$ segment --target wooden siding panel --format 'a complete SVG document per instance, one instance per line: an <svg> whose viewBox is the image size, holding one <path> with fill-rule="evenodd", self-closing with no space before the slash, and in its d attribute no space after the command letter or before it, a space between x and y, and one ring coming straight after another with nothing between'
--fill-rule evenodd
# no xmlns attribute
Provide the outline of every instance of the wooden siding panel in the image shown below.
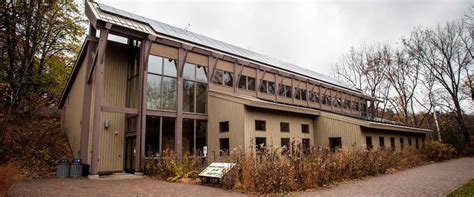
<svg viewBox="0 0 474 197"><path fill-rule="evenodd" d="M229 138L229 147L232 151L233 148L238 148L243 145L244 133L244 105L236 102L212 96L209 96L208 99L209 105L208 109L210 114L208 118L208 148L209 156L211 160L214 158L214 154L218 154L219 148L219 138ZM229 132L219 133L219 122L223 121L229 121Z"/></svg>
<svg viewBox="0 0 474 197"><path fill-rule="evenodd" d="M361 146L362 142L362 135L360 126L355 124L342 121L336 119L331 117L326 117L321 115L314 121L315 133L315 137L316 141L315 145L319 147L325 147L329 146L329 137L341 137L342 141L342 145L344 148L348 148L354 145L357 146Z"/></svg>
<svg viewBox="0 0 474 197"><path fill-rule="evenodd" d="M84 61L80 68L77 76L67 97L67 99L63 108L64 118L62 122L64 123L62 126L68 138L69 144L72 150L75 157L79 157L80 145L81 128L82 110L83 105L84 85L86 70L87 66L84 64L88 61Z"/></svg>
<svg viewBox="0 0 474 197"><path fill-rule="evenodd" d="M153 43L150 50L150 54L166 57L173 59L178 59L178 49L176 48L171 47L159 44Z"/></svg>
<svg viewBox="0 0 474 197"><path fill-rule="evenodd" d="M291 142L296 141L300 143L302 142L302 138L306 138L310 139L310 144L314 146L314 133L313 124L315 116L299 114L295 113L281 113L280 111L272 110L265 110L252 107L245 107L245 142L244 140L246 152L250 147L252 151L254 151L255 145L255 137L265 137L268 145L273 146L281 146L281 138L290 138ZM262 120L266 121L266 131L255 131L255 120ZM288 122L290 125L290 132L281 132L280 127L280 122ZM309 124L309 133L301 133L301 124Z"/></svg>
<svg viewBox="0 0 474 197"><path fill-rule="evenodd" d="M188 52L186 60L186 62L192 63L198 65L204 66L208 66L208 56L205 56L191 52Z"/></svg>

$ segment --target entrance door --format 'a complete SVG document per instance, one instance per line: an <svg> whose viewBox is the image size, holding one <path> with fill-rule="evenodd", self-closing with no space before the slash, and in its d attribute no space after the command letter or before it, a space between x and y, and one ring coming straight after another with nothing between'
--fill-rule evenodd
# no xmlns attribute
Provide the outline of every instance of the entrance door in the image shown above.
<svg viewBox="0 0 474 197"><path fill-rule="evenodd" d="M136 147L136 137L134 136L130 136L132 137L126 137L125 140L125 146L126 144L125 151L125 172L130 173L134 173L135 169L135 155L137 154Z"/></svg>

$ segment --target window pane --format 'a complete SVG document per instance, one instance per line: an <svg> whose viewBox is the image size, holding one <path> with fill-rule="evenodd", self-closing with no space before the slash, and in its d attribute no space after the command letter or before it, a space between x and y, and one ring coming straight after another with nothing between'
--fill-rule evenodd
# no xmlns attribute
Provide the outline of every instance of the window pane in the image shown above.
<svg viewBox="0 0 474 197"><path fill-rule="evenodd" d="M286 86L286 97L291 98L292 96L292 88L290 86Z"/></svg>
<svg viewBox="0 0 474 197"><path fill-rule="evenodd" d="M202 113L207 114L207 84L203 83L196 83L196 112L198 113Z"/></svg>
<svg viewBox="0 0 474 197"><path fill-rule="evenodd" d="M228 132L229 130L229 121L225 121L223 122L219 122L219 132Z"/></svg>
<svg viewBox="0 0 474 197"><path fill-rule="evenodd" d="M290 138L281 138L281 144L280 145L281 147L286 146L288 149L290 146Z"/></svg>
<svg viewBox="0 0 474 197"><path fill-rule="evenodd" d="M161 91L161 76L150 74L148 74L147 81L147 108L150 109L160 109Z"/></svg>
<svg viewBox="0 0 474 197"><path fill-rule="evenodd" d="M231 87L233 86L233 73L232 73L225 71L224 72L224 84L228 86L232 86Z"/></svg>
<svg viewBox="0 0 474 197"><path fill-rule="evenodd" d="M241 75L239 81L238 86L238 88L245 89L246 89L246 82L247 84L246 80L246 76Z"/></svg>
<svg viewBox="0 0 474 197"><path fill-rule="evenodd" d="M195 80L195 65L187 63L185 63L183 70L183 78L193 80Z"/></svg>
<svg viewBox="0 0 474 197"><path fill-rule="evenodd" d="M207 83L207 71L206 67L197 65L196 70L196 80L198 81Z"/></svg>
<svg viewBox="0 0 474 197"><path fill-rule="evenodd" d="M295 88L295 99L301 99L301 92L299 88Z"/></svg>
<svg viewBox="0 0 474 197"><path fill-rule="evenodd" d="M176 77L177 75L176 68L176 64L177 66L176 60L170 59L165 59L164 62L164 75Z"/></svg>
<svg viewBox="0 0 474 197"><path fill-rule="evenodd" d="M263 151L266 146L266 138L262 137L257 137L255 141L256 141L256 149L258 152Z"/></svg>
<svg viewBox="0 0 474 197"><path fill-rule="evenodd" d="M204 146L207 146L207 121L205 120L196 120L196 150L199 155L203 155L202 153Z"/></svg>
<svg viewBox="0 0 474 197"><path fill-rule="evenodd" d="M275 94L275 83L273 82L269 82L271 81L267 82L268 84L268 93L271 94Z"/></svg>
<svg viewBox="0 0 474 197"><path fill-rule="evenodd" d="M194 152L194 120L192 119L183 119L183 123L182 140L182 149L184 154L193 154Z"/></svg>
<svg viewBox="0 0 474 197"><path fill-rule="evenodd" d="M174 78L167 77L163 77L163 109L171 110L175 110L176 108L176 79Z"/></svg>
<svg viewBox="0 0 474 197"><path fill-rule="evenodd" d="M250 77L246 77L248 78L248 90L255 91L255 78Z"/></svg>
<svg viewBox="0 0 474 197"><path fill-rule="evenodd" d="M309 133L309 125L307 124L303 124L301 125L302 129L302 133Z"/></svg>
<svg viewBox="0 0 474 197"><path fill-rule="evenodd" d="M266 122L261 120L255 120L255 130L260 131L265 131L266 129Z"/></svg>
<svg viewBox="0 0 474 197"><path fill-rule="evenodd" d="M162 147L162 151L169 150L175 151L175 118L167 117L163 117L162 134L162 143L163 143Z"/></svg>
<svg viewBox="0 0 474 197"><path fill-rule="evenodd" d="M194 86L195 82L186 80L184 80L183 87L183 111L188 112L194 112Z"/></svg>
<svg viewBox="0 0 474 197"><path fill-rule="evenodd" d="M219 140L219 150L222 151L227 152L229 149L229 138L222 138L220 139Z"/></svg>
<svg viewBox="0 0 474 197"><path fill-rule="evenodd" d="M301 100L305 100L305 102L307 98L306 95L307 97L306 90L300 89L301 93Z"/></svg>
<svg viewBox="0 0 474 197"><path fill-rule="evenodd" d="M159 153L160 141L159 131L160 125L160 118L155 116L147 116L146 119L146 126L145 147L145 155L148 156L156 156L157 153Z"/></svg>
<svg viewBox="0 0 474 197"><path fill-rule="evenodd" d="M281 122L280 124L280 128L281 132L289 132L289 123L285 122Z"/></svg>
<svg viewBox="0 0 474 197"><path fill-rule="evenodd" d="M213 78L213 83L220 84L222 85L223 83L223 71L220 70L216 70L216 71Z"/></svg>
<svg viewBox="0 0 474 197"><path fill-rule="evenodd" d="M162 63L163 59L161 57L150 55L148 61L148 72L159 74L163 73L162 72Z"/></svg>
<svg viewBox="0 0 474 197"><path fill-rule="evenodd" d="M285 96L285 85L279 84L279 88L278 93L279 96Z"/></svg>

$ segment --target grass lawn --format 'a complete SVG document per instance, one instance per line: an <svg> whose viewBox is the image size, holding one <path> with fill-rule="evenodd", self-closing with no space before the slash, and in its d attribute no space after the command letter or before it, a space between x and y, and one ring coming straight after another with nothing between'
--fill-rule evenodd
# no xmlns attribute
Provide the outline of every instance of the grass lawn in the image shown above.
<svg viewBox="0 0 474 197"><path fill-rule="evenodd" d="M467 183L449 194L448 197L468 196L474 196L474 178Z"/></svg>

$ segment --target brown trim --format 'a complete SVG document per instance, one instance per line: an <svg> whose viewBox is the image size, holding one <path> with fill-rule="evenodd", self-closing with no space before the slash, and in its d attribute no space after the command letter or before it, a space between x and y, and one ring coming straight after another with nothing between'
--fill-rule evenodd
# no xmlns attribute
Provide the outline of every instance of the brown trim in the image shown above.
<svg viewBox="0 0 474 197"><path fill-rule="evenodd" d="M102 111L103 112L120 113L130 114L137 115L139 114L139 109L135 108L118 107L108 106L103 106L101 107Z"/></svg>
<svg viewBox="0 0 474 197"><path fill-rule="evenodd" d="M81 127L80 148L80 158L83 163L89 163L88 159L89 145L89 138L91 110L92 88L92 84L87 82L87 74L84 77L84 90L83 103L81 123ZM89 70L92 66L93 57L92 56L92 51L96 50L97 46L95 43L89 43L86 51L87 57L87 62L84 64L88 65L83 69Z"/></svg>
<svg viewBox="0 0 474 197"><path fill-rule="evenodd" d="M91 167L91 174L98 174L99 152L99 142L101 126L101 109L103 90L104 89L103 84L104 77L105 57L105 53L107 45L107 40L109 32L109 29L102 29L100 32L100 36L98 48L98 55L99 61L97 62L95 76L95 90L94 88L95 96L95 100L93 110L93 121L92 140L92 144Z"/></svg>
<svg viewBox="0 0 474 197"><path fill-rule="evenodd" d="M151 48L152 42L155 38L152 36L148 36L147 38L143 39L141 45L140 49L139 68L140 89L138 118L138 122L137 127L138 127L138 131L136 139L136 149L138 153L135 162L136 162L135 169L136 171L140 171L143 169L144 165L142 161L145 156L145 144L146 114L145 112L147 100L147 74L148 76L147 68L147 64L149 53Z"/></svg>
<svg viewBox="0 0 474 197"><path fill-rule="evenodd" d="M147 115L154 116L171 117L177 117L177 113L173 111L166 111L152 110L146 109L145 114Z"/></svg>
<svg viewBox="0 0 474 197"><path fill-rule="evenodd" d="M190 119L206 120L208 120L208 118L207 114L202 114L188 113L184 112L186 113L183 113L183 118Z"/></svg>
<svg viewBox="0 0 474 197"><path fill-rule="evenodd" d="M175 125L175 150L178 158L180 158L182 154L182 134L183 108L183 78L182 74L184 66L189 49L181 48L179 48L178 55L178 62L177 85L177 105Z"/></svg>

